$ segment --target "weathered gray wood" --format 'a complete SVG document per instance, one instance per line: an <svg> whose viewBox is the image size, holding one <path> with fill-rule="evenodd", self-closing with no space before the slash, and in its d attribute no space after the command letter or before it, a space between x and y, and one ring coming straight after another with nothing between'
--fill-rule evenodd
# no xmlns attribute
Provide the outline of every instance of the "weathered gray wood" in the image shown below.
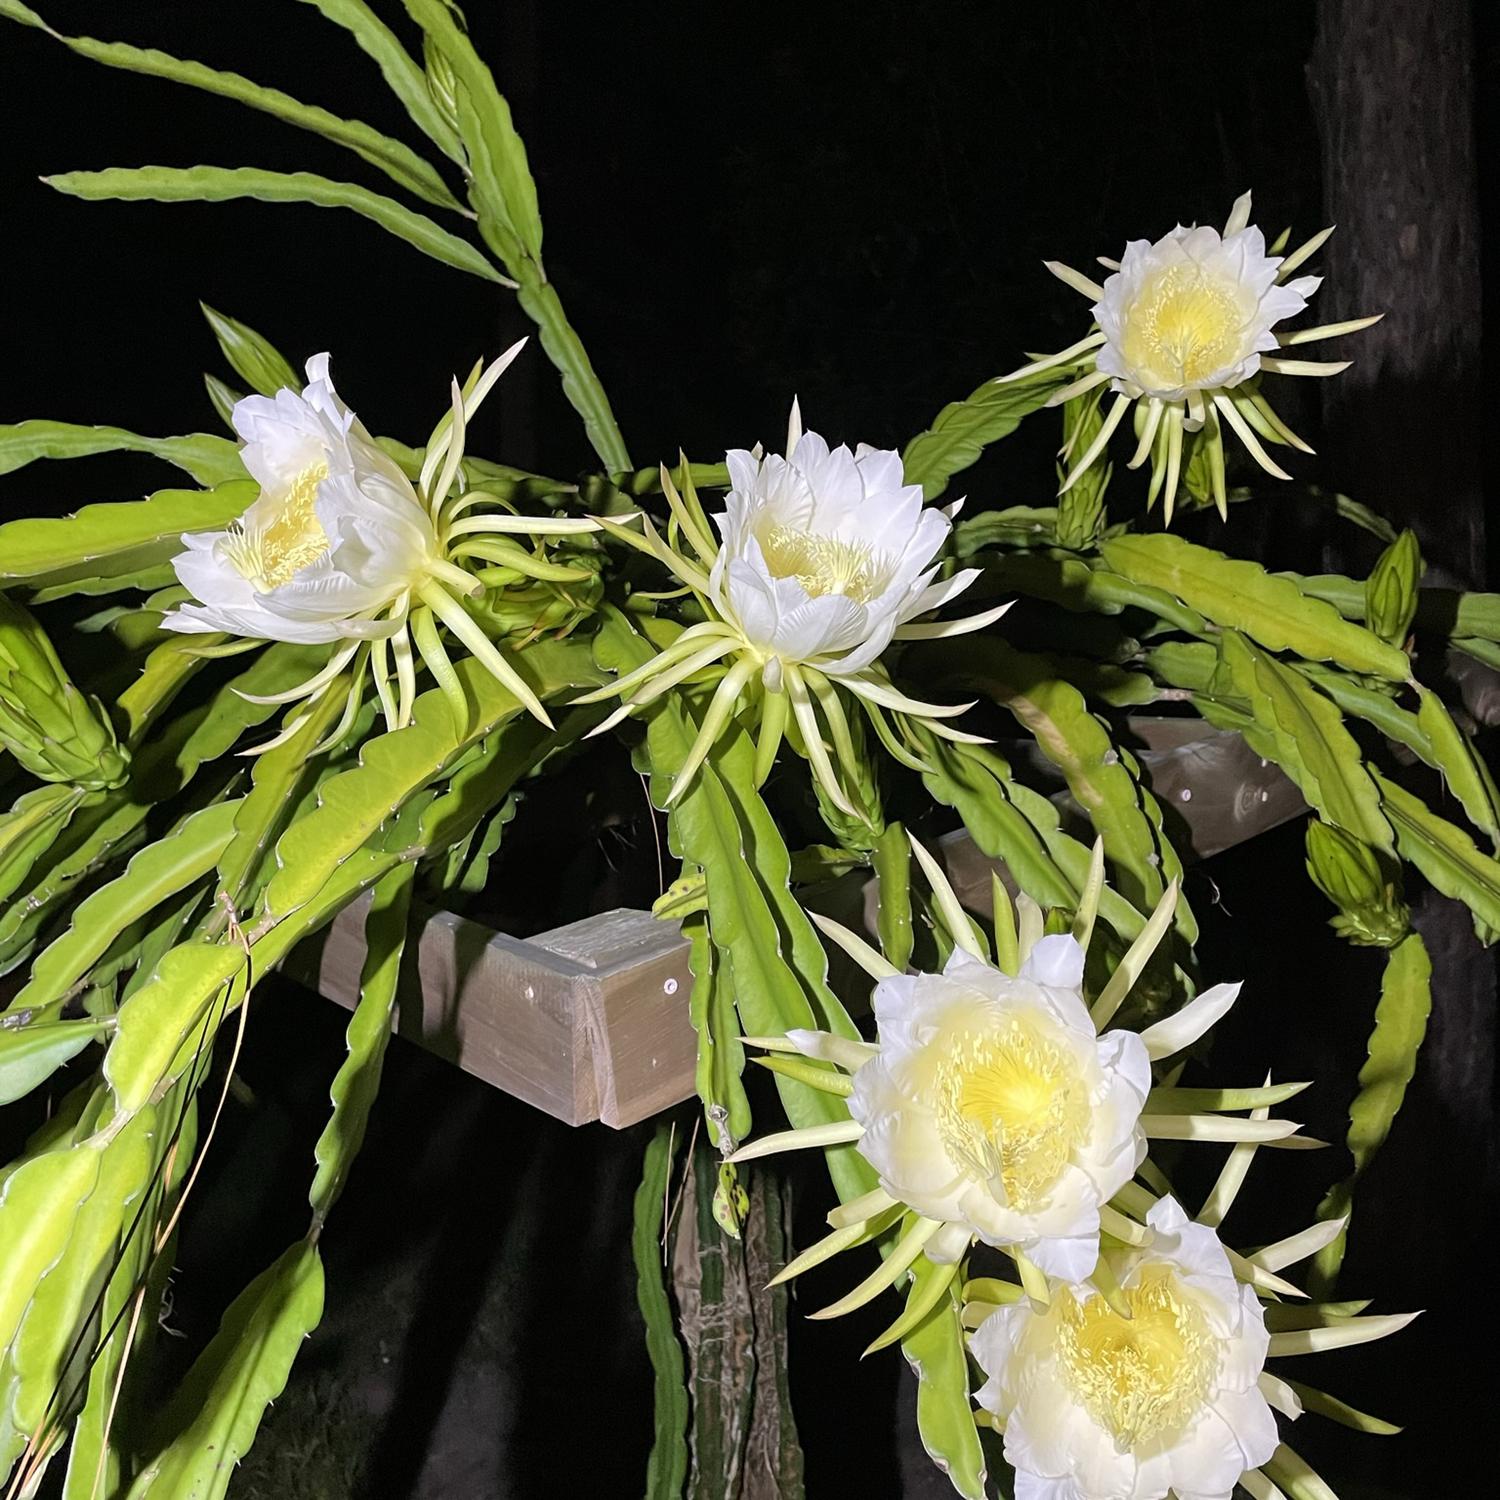
<svg viewBox="0 0 1500 1500"><path fill-rule="evenodd" d="M405 975L398 999L396 1032L469 1072L569 1123L580 1124L598 1117L591 1048L584 1031L574 983L588 972L580 965L443 911L427 919L420 934L415 982ZM294 957L293 971L340 1004L352 1008L358 998L358 982L365 951L363 931L368 898L345 910L328 929L317 954Z"/></svg>
<svg viewBox="0 0 1500 1500"><path fill-rule="evenodd" d="M415 973L399 996L397 1032L470 1073L572 1125L598 1120L621 1129L693 1095L696 1038L689 1021L687 945L675 926L644 912L620 908L520 940L446 912L435 913L422 927ZM1198 719L1131 721L1140 756L1159 801L1180 816L1188 852L1204 858L1294 816L1305 807L1293 783L1249 750L1240 736L1211 729ZM306 948L293 960L292 971L346 1008L355 1005L363 956L366 899L338 917L316 948ZM1006 874L960 830L939 840L939 854L962 901L979 914L990 911L992 873ZM865 925L874 932L875 884L870 880L863 891ZM1081 817L1066 793L1058 794L1058 806Z"/></svg>
<svg viewBox="0 0 1500 1500"><path fill-rule="evenodd" d="M691 1094L696 1042L685 1011L690 980L686 944L675 927L641 911L617 909L521 941L444 911L432 915L422 927L415 975L404 979L398 1002L396 1032L495 1086L574 1126L598 1119L621 1129ZM291 971L346 1008L354 1007L365 949L366 897L336 918L317 948L294 957Z"/></svg>
<svg viewBox="0 0 1500 1500"><path fill-rule="evenodd" d="M687 1020L687 1005L692 979L687 960L687 944L675 925L653 917L649 912L619 909L577 922L531 939L532 944L581 964L585 972L575 987L592 1056L594 1091L599 1119L619 1129L675 1104L692 1093L697 1038Z"/></svg>

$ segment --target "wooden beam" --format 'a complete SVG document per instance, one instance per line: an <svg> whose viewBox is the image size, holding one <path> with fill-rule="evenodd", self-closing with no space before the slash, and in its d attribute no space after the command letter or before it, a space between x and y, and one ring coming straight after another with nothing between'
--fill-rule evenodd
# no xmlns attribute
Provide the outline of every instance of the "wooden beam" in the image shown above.
<svg viewBox="0 0 1500 1500"><path fill-rule="evenodd" d="M398 1003L397 1033L570 1125L598 1120L620 1129L693 1096L697 1038L688 1019L688 946L676 926L645 912L620 908L520 940L446 912L432 913L421 928L417 958ZM1238 734L1213 730L1197 720L1139 719L1130 724L1153 789L1194 854L1201 858L1242 841L1305 810L1298 789L1278 770L1253 753ZM290 961L289 972L347 1008L357 1003L367 899L352 906ZM961 830L939 840L939 855L962 901L981 916L990 913L992 872L1009 875ZM876 887L872 879L852 894L854 910L834 914L857 922L862 903L865 923L873 934ZM1066 792L1054 798L1067 818L1080 815Z"/></svg>
<svg viewBox="0 0 1500 1500"><path fill-rule="evenodd" d="M442 910L429 916L421 928L416 966L408 969L398 1000L396 1032L471 1074L571 1125L597 1120L621 1129L691 1095L697 1042L685 1010L691 985L687 945L676 926L642 911L619 909L520 940ZM288 972L348 1009L357 1002L369 897L355 903L291 960Z"/></svg>

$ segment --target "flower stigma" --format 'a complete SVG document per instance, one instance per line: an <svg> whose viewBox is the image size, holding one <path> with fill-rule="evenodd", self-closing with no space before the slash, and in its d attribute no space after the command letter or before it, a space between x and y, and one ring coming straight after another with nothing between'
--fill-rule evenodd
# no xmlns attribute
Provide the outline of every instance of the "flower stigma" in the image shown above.
<svg viewBox="0 0 1500 1500"><path fill-rule="evenodd" d="M939 1131L948 1150L974 1167L1004 1194L1004 1203L1020 1212L1032 1211L1054 1183L1089 1127L1089 1100L1075 1061L1066 1047L1017 1016L996 1032L960 1037L938 1070L935 1090Z"/></svg>
<svg viewBox="0 0 1500 1500"><path fill-rule="evenodd" d="M1236 285L1207 276L1202 268L1173 264L1148 279L1137 298L1125 309L1122 353L1144 388L1169 390L1209 382L1216 373L1243 357L1247 317Z"/></svg>
<svg viewBox="0 0 1500 1500"><path fill-rule="evenodd" d="M1186 1292L1169 1266L1146 1266L1135 1284L1122 1290L1131 1315L1126 1319L1100 1295L1080 1303L1066 1287L1055 1294L1052 1316L1058 1319L1057 1349L1060 1369L1079 1402L1112 1437L1122 1453L1183 1428L1211 1392L1217 1367L1217 1346L1202 1310Z"/></svg>
<svg viewBox="0 0 1500 1500"><path fill-rule="evenodd" d="M769 574L776 579L794 579L811 599L832 594L842 595L860 604L867 604L885 588L889 567L870 548L837 538L808 533L787 525L774 525L763 529L757 537Z"/></svg>
<svg viewBox="0 0 1500 1500"><path fill-rule="evenodd" d="M265 594L285 583L303 569L318 561L329 550L329 539L316 513L318 486L329 474L327 463L317 463L299 473L280 499L277 515L266 524L245 523L243 519L230 527L224 546L228 560L259 593Z"/></svg>

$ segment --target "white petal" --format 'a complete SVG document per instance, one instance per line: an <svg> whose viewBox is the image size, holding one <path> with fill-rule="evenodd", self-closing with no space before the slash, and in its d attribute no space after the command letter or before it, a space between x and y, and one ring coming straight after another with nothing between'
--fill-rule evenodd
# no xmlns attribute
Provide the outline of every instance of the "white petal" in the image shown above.
<svg viewBox="0 0 1500 1500"><path fill-rule="evenodd" d="M1192 1221L1175 1198L1169 1196L1160 1199L1148 1212L1146 1220L1148 1226L1162 1234L1174 1234L1191 1225Z"/></svg>
<svg viewBox="0 0 1500 1500"><path fill-rule="evenodd" d="M879 1048L871 1044L824 1032L802 1029L792 1029L787 1032L787 1039L804 1056L838 1065L852 1072L858 1070L879 1054Z"/></svg>
<svg viewBox="0 0 1500 1500"><path fill-rule="evenodd" d="M861 634L866 617L865 609L855 600L839 594L826 594L808 600L783 614L777 625L773 644L778 653L786 660L798 662L843 649Z"/></svg>
<svg viewBox="0 0 1500 1500"><path fill-rule="evenodd" d="M1077 941L1068 934L1045 936L1037 943L1021 968L1019 977L1055 989L1077 991L1082 985L1085 955Z"/></svg>
<svg viewBox="0 0 1500 1500"><path fill-rule="evenodd" d="M950 1161L931 1118L906 1111L898 1115L883 1113L867 1125L858 1145L859 1154L875 1169L888 1193L925 1216L948 1222L961 1220L959 1194L966 1181L965 1174ZM861 1070L860 1079L869 1076L870 1068Z"/></svg>
<svg viewBox="0 0 1500 1500"><path fill-rule="evenodd" d="M1107 1488L1110 1478L1128 1480L1135 1464L1127 1458L1123 1465L1113 1459L1113 1441L1084 1412L1053 1366L1040 1364L1034 1353L1036 1338L1026 1338L1016 1361L1033 1367L1012 1373L1015 1401L1007 1419L1004 1448L1005 1458L1018 1471L1050 1478L1071 1476L1084 1496L1092 1490L1083 1483L1083 1471L1090 1471L1090 1478L1103 1479L1099 1494L1127 1494L1127 1485Z"/></svg>
<svg viewBox="0 0 1500 1500"><path fill-rule="evenodd" d="M180 633L218 633L223 627L210 621L201 607L186 605L167 612L160 623L163 629Z"/></svg>
<svg viewBox="0 0 1500 1500"><path fill-rule="evenodd" d="M1070 1477L1045 1477L1019 1468L1015 1473L1013 1494L1015 1500L1083 1500L1074 1482Z"/></svg>
<svg viewBox="0 0 1500 1500"><path fill-rule="evenodd" d="M1097 1209L1093 1212L1094 1232L1070 1237L1045 1238L1028 1242L1023 1246L1025 1254L1047 1275L1072 1285L1083 1283L1093 1273L1099 1257L1098 1218Z"/></svg>
<svg viewBox="0 0 1500 1500"><path fill-rule="evenodd" d="M228 533L216 532L183 537L188 549L173 558L173 567L179 582L198 600L223 608L259 610L259 597L251 584L222 555L221 543L227 541Z"/></svg>
<svg viewBox="0 0 1500 1500"><path fill-rule="evenodd" d="M1097 1055L1100 1067L1108 1075L1117 1078L1139 1096L1143 1106L1153 1084L1149 1054L1139 1035L1124 1031L1112 1031L1099 1038L1097 1045Z"/></svg>
<svg viewBox="0 0 1500 1500"><path fill-rule="evenodd" d="M733 560L728 563L726 581L720 594L750 644L769 648L775 642L779 617L775 590L770 580L746 560Z"/></svg>
<svg viewBox="0 0 1500 1500"><path fill-rule="evenodd" d="M906 483L900 453L894 450L881 450L862 443L855 449L855 458L865 490L867 494L902 490Z"/></svg>
<svg viewBox="0 0 1500 1500"><path fill-rule="evenodd" d="M1192 1494L1229 1495L1248 1465L1244 1461L1243 1452L1232 1425L1210 1406L1205 1406L1166 1455L1169 1463L1172 1488L1185 1490Z"/></svg>
<svg viewBox="0 0 1500 1500"><path fill-rule="evenodd" d="M743 498L754 491L761 464L759 459L746 450L729 450L725 456L731 483L730 495L743 505ZM724 530L725 515L718 518L722 535Z"/></svg>
<svg viewBox="0 0 1500 1500"><path fill-rule="evenodd" d="M301 622L283 619L268 614L190 604L181 606L162 622L165 628L187 632L224 632L245 638L307 644L329 643L343 638L335 622Z"/></svg>
<svg viewBox="0 0 1500 1500"><path fill-rule="evenodd" d="M1147 1213L1147 1225L1159 1234L1172 1236L1174 1260L1186 1274L1197 1274L1221 1280L1227 1285L1232 1281L1232 1271L1222 1243L1214 1230L1190 1220L1174 1198L1166 1197Z"/></svg>
<svg viewBox="0 0 1500 1500"><path fill-rule="evenodd" d="M976 1361L990 1379L975 1397L984 1408L1003 1417L1008 1416L1011 1406L1008 1398L1013 1366L1020 1362L1019 1350L1035 1315L1029 1303L1023 1300L1002 1306L984 1320L970 1337L970 1348Z"/></svg>
<svg viewBox="0 0 1500 1500"><path fill-rule="evenodd" d="M968 1225L961 1223L946 1223L927 1243L924 1250L928 1260L936 1264L951 1264L959 1260L970 1248L973 1236Z"/></svg>
<svg viewBox="0 0 1500 1500"><path fill-rule="evenodd" d="M890 1051L902 1051L918 1045L914 1032L933 1003L935 987L929 981L938 976L909 975L903 974L881 980L873 990L872 1001L881 1047Z"/></svg>
<svg viewBox="0 0 1500 1500"><path fill-rule="evenodd" d="M1232 1007L1240 992L1241 983L1217 985L1201 993L1176 1013L1148 1027L1140 1034L1152 1059L1157 1060L1173 1055L1191 1045L1203 1035Z"/></svg>
<svg viewBox="0 0 1500 1500"><path fill-rule="evenodd" d="M1068 1413L1069 1472L1073 1476L1081 1497L1120 1496L1138 1500L1139 1459L1132 1451L1120 1452L1112 1437L1080 1407L1075 1406Z"/></svg>

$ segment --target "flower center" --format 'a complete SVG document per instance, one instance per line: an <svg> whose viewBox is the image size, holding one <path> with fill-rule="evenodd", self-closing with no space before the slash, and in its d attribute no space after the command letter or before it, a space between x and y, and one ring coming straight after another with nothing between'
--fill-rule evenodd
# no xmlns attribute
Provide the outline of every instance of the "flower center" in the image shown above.
<svg viewBox="0 0 1500 1500"><path fill-rule="evenodd" d="M837 593L862 604L867 603L883 589L886 569L883 560L861 545L777 524L760 530L757 538L768 569L773 578L794 578L811 598Z"/></svg>
<svg viewBox="0 0 1500 1500"><path fill-rule="evenodd" d="M1054 1184L1089 1123L1088 1092L1069 1051L1021 1019L1013 1018L994 1031L960 1038L941 1068L936 1083L938 1127L949 1152L1003 1191L1006 1204L1021 1212L1029 1212Z"/></svg>
<svg viewBox="0 0 1500 1500"><path fill-rule="evenodd" d="M1136 1284L1123 1290L1132 1316L1126 1320L1099 1295L1080 1304L1066 1288L1054 1297L1053 1312L1059 1323L1057 1348L1062 1371L1077 1398L1095 1420L1112 1434L1122 1451L1183 1428L1209 1394L1218 1363L1218 1349L1202 1311L1185 1292L1169 1267L1146 1267Z"/></svg>
<svg viewBox="0 0 1500 1500"><path fill-rule="evenodd" d="M1164 269L1148 280L1126 314L1122 353L1129 364L1150 377L1143 384L1173 388L1200 385L1225 366L1243 357L1245 315L1236 283L1207 279L1198 268L1176 265Z"/></svg>
<svg viewBox="0 0 1500 1500"><path fill-rule="evenodd" d="M328 466L324 462L301 471L281 498L279 511L272 520L247 529L239 523L231 527L226 550L230 563L262 594L282 585L302 569L317 561L327 552L330 542L317 516L315 505L319 483L328 476Z"/></svg>

